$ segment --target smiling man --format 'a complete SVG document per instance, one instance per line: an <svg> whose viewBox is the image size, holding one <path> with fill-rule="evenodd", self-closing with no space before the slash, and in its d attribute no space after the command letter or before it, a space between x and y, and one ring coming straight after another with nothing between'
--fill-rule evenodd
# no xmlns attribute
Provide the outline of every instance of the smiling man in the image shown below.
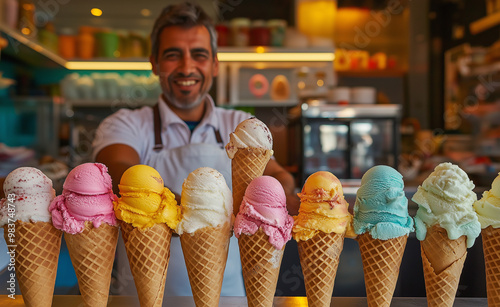
<svg viewBox="0 0 500 307"><path fill-rule="evenodd" d="M208 29L203 26L199 25L188 28L177 26L172 26L161 31L159 37L158 53L151 55L150 60L155 74L159 76L165 102L184 120L195 120L202 117L204 108L203 101L212 84L213 78L218 74L218 62L217 58L210 47L210 37Z"/></svg>
<svg viewBox="0 0 500 307"><path fill-rule="evenodd" d="M95 161L106 164L113 179L114 191L118 192L117 186L124 171L132 165L144 164L154 167L161 175L166 185L176 196L176 200L180 201L182 183L189 173L200 167L211 167L222 173L229 187L231 187L231 161L227 156L224 147L229 141L229 136L240 122L250 117L248 113L216 107L208 92L218 72L216 33L212 21L200 7L191 3L183 3L166 7L156 21L151 34L152 53L150 59L154 73L159 76L162 92L157 105L136 110L123 109L105 119L98 128L93 145ZM171 243L171 256L167 276L166 295L191 296L190 288L179 239L174 236ZM222 291L222 296L245 296L237 241L233 236L231 240ZM294 179L275 160L271 158L263 174L272 176L279 180L286 191L289 208L292 214L296 213L299 201L294 193ZM129 295L135 291L122 240L117 249L117 283L112 294Z"/></svg>

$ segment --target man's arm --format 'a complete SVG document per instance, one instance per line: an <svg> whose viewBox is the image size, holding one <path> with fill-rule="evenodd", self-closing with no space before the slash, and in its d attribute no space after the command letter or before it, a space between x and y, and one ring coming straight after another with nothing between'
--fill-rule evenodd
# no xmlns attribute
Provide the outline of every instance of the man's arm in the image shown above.
<svg viewBox="0 0 500 307"><path fill-rule="evenodd" d="M96 162L103 163L108 167L109 173L112 179L113 185L113 191L117 196L119 192L118 185L120 181L122 175L130 166L136 165L140 163L140 159L138 153L130 146L123 144L113 144L103 148L96 156Z"/></svg>
<svg viewBox="0 0 500 307"><path fill-rule="evenodd" d="M287 208L290 215L297 215L300 203L299 197L295 194L295 185L293 176L288 172L273 159L271 158L264 171L264 175L272 176L278 180L282 185L284 189L286 195L287 201Z"/></svg>
<svg viewBox="0 0 500 307"><path fill-rule="evenodd" d="M140 158L137 152L130 146L123 144L113 144L103 148L97 155L96 158L96 162L103 163L108 167L109 173L112 179L113 183L113 190L116 195L120 194L119 193L118 185L123 174L128 168L135 165L140 164ZM174 193L177 203L180 204L180 195Z"/></svg>

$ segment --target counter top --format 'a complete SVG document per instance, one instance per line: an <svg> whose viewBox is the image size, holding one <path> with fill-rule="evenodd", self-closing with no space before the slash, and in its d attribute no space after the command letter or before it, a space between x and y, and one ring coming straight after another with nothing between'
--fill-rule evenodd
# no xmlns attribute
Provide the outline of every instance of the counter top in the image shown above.
<svg viewBox="0 0 500 307"><path fill-rule="evenodd" d="M366 298L352 297L333 297L331 306L342 307L363 307L367 306ZM275 307L307 307L307 297L275 297L274 304ZM122 296L110 296L108 307L134 307L139 306L138 297ZM427 306L426 298L417 298L395 297L392 302L391 307L408 307ZM80 296L60 295L55 295L53 302L53 307L66 306L78 306L82 302ZM164 297L163 306L196 307L192 297ZM454 307L464 307L473 306L478 307L487 306L487 298L456 298ZM247 306L246 297L221 297L219 307L243 307ZM16 294L15 299L8 298L6 295L0 295L0 306L9 306L13 307L20 306L24 306L22 296Z"/></svg>

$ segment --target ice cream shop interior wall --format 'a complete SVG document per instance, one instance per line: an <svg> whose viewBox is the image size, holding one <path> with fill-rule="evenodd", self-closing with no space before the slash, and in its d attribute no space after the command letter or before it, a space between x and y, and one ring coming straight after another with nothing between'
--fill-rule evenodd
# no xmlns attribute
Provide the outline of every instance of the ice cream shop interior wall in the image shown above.
<svg viewBox="0 0 500 307"><path fill-rule="evenodd" d="M452 160L465 163L468 174L489 185L492 175L498 173L500 152L498 77L499 4L489 0L337 0L198 0L217 23L221 72L211 92L217 104L229 108L240 108L253 113L267 124L273 133L275 158L296 176L298 185L302 186L307 163L325 160L317 166L332 169L332 165L352 165L360 156L366 163L397 165L409 184L418 185L435 160ZM91 159L91 144L97 124L106 116L122 107L134 108L155 103L160 91L156 78L150 72L148 34L160 9L170 1L151 0L141 1L51 1L0 0L0 32L8 46L0 50L0 178L19 165L38 166L51 174L59 194L65 174L73 167ZM342 259L337 276L345 281L335 288L334 295L363 296L362 270L353 266ZM412 283L412 260L406 256L395 295L424 296L423 281L420 288ZM57 294L70 293L76 282L75 276L62 269L58 276ZM301 291L290 274L279 280L277 294L295 295ZM466 296L484 296L484 284L479 281L460 292ZM338 178L360 178L363 172L346 166ZM312 114L325 123L316 126L307 122ZM464 278L477 278L469 267L466 262ZM293 263L282 270L289 273L301 268ZM368 114L361 118L361 125L352 124L360 114ZM409 249L418 250L418 244L409 240ZM348 155L361 149L366 153L362 156ZM392 106L394 116L383 113ZM322 113L339 116L319 118ZM382 124L375 114L390 122ZM467 261L475 262L479 258L472 256ZM332 156L338 164L328 164Z"/></svg>
<svg viewBox="0 0 500 307"><path fill-rule="evenodd" d="M293 121L289 111L300 102L315 98L333 101L337 87L344 90L358 87L368 95L368 103L379 102L403 105L402 111L411 100L407 99L408 43L410 3L405 1L399 2L389 9L385 1L280 1L199 1L217 22L220 49L221 73L212 93L219 105L249 110L269 124L277 141L275 157L298 175L299 169L294 153L302 149L290 143L289 125ZM18 127L14 133L5 133L5 143L10 146L26 145L36 148L39 154L65 156L69 165L73 166L89 160L90 145L95 127L102 118L120 107L135 107L155 103L159 90L155 77L151 75L147 61L148 47L147 36L158 11L164 4L163 0L123 5L111 0L100 4L69 3L48 7L35 3L35 11L28 10L30 2L23 2L17 11L18 19L11 17L11 1L5 1L2 25L4 35L11 43L2 53L2 68L5 77L18 81L6 91L10 93L5 101L5 124L2 131ZM252 60L230 57L263 52L263 55L277 53L272 60ZM52 114L52 119L43 125L44 130L35 128L40 113ZM114 8L118 5L125 8L118 14ZM296 55L306 55L306 58L293 58ZM282 57L285 52L293 59ZM334 52L339 60L333 62Z"/></svg>

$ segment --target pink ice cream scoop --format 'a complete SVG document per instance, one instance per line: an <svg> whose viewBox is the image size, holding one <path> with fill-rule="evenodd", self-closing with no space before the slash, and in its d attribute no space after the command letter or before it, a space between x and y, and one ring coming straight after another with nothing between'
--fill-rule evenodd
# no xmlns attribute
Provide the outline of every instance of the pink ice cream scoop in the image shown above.
<svg viewBox="0 0 500 307"><path fill-rule="evenodd" d="M85 163L74 168L68 175L64 183L63 188L65 190L75 192L84 195L96 195L109 193L112 188L112 181L107 168L104 164L98 163Z"/></svg>
<svg viewBox="0 0 500 307"><path fill-rule="evenodd" d="M282 249L286 242L291 239L291 230L293 226L293 219L288 213L286 206L286 197L282 186L275 178L268 176L261 176L254 179L247 187L239 212L236 217L234 225L234 232L237 239L242 234L251 235L255 234L260 228L268 235L270 243L277 249Z"/></svg>
<svg viewBox="0 0 500 307"><path fill-rule="evenodd" d="M55 198L50 204L49 209L52 215L52 222L55 227L67 233L74 234L83 232L86 220L92 222L94 227L98 227L104 222L114 226L118 225L113 208L113 201L118 199L112 192L112 182L105 165L98 163L85 163L74 168L68 175L63 186L63 193Z"/></svg>

